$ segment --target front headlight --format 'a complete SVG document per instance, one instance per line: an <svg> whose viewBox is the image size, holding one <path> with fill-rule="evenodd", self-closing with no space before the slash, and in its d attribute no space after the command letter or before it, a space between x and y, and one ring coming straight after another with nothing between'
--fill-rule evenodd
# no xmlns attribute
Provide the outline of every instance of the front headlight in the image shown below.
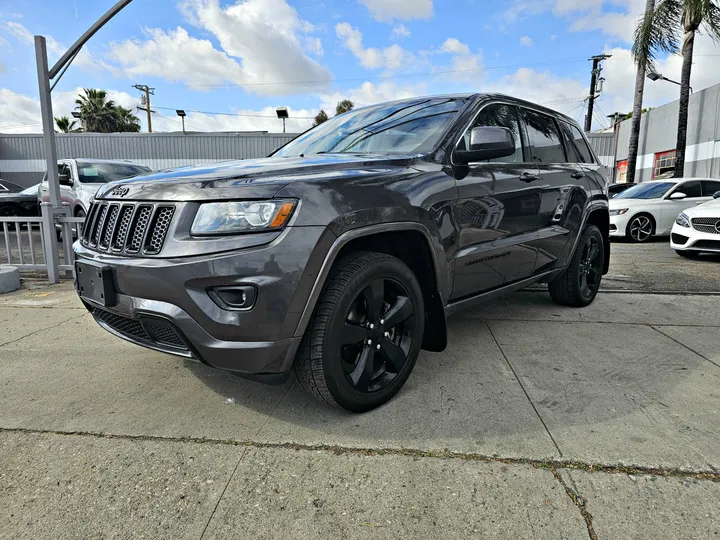
<svg viewBox="0 0 720 540"><path fill-rule="evenodd" d="M626 209L621 209L611 210L609 211L609 215L612 216L623 215L628 212L629 209L625 208Z"/></svg>
<svg viewBox="0 0 720 540"><path fill-rule="evenodd" d="M190 231L192 236L216 235L274 230L282 228L288 221L295 207L296 201L292 200L269 200L267 201L236 201L205 203L200 206Z"/></svg>
<svg viewBox="0 0 720 540"><path fill-rule="evenodd" d="M690 225L689 216L683 212L677 216L676 220L676 224L677 224L683 227L690 228Z"/></svg>

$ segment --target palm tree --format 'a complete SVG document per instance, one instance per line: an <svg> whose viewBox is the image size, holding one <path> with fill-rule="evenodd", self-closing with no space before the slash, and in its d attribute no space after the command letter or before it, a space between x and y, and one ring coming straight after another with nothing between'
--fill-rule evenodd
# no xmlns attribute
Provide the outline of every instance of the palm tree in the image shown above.
<svg viewBox="0 0 720 540"><path fill-rule="evenodd" d="M84 88L84 95L80 94L78 98L75 102L80 114L86 132L94 132L109 133L114 131L117 124L116 115L116 104L111 100L106 100L107 94L104 90L92 89Z"/></svg>
<svg viewBox="0 0 720 540"><path fill-rule="evenodd" d="M76 125L76 121L70 121L68 117L64 116L60 117L55 117L56 126L60 132L65 133L77 133L82 132L82 129Z"/></svg>
<svg viewBox="0 0 720 540"><path fill-rule="evenodd" d="M132 111L120 106L116 106L115 112L116 122L115 131L122 132L140 132L141 126L138 117L134 115Z"/></svg>
<svg viewBox="0 0 720 540"><path fill-rule="evenodd" d="M683 177L684 171L687 131L687 124L691 73L695 35L701 28L716 41L720 41L720 0L660 0L652 15L652 28L647 31L648 49L647 59L649 68L653 67L655 55L659 53L681 53L683 57L676 152L675 178Z"/></svg>
<svg viewBox="0 0 720 540"><path fill-rule="evenodd" d="M643 18L639 20L635 32L635 38L632 50L632 54L637 67L633 107L631 127L626 178L626 183L634 183L639 142L640 128L646 71L648 66L650 46L653 29L653 14L656 0L647 0Z"/></svg>

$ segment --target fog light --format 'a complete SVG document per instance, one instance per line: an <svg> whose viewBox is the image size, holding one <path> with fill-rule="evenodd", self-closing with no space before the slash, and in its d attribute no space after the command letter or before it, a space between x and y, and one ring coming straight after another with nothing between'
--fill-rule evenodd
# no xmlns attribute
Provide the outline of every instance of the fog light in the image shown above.
<svg viewBox="0 0 720 540"><path fill-rule="evenodd" d="M247 310L252 309L256 301L257 295L257 288L253 285L239 285L235 286L228 286L216 287L208 290L208 294L215 303L220 307L227 310Z"/></svg>

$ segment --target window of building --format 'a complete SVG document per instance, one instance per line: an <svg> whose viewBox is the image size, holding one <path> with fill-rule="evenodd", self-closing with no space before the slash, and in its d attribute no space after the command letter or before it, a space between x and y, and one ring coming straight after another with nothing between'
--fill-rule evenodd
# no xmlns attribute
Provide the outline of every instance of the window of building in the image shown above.
<svg viewBox="0 0 720 540"><path fill-rule="evenodd" d="M628 160L625 160L617 162L617 170L618 174L616 183L626 183L627 181Z"/></svg>
<svg viewBox="0 0 720 540"><path fill-rule="evenodd" d="M655 158L653 174L653 178L656 178L665 173L668 173L674 171L676 160L676 149L664 152L656 153Z"/></svg>

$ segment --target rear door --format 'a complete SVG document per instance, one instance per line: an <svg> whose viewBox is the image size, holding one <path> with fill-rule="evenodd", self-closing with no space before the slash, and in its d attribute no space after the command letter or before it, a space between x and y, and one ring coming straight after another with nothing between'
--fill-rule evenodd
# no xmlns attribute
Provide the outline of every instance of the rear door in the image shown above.
<svg viewBox="0 0 720 540"><path fill-rule="evenodd" d="M709 197L711 200L715 194L720 192L720 181L712 180L702 180L701 183L702 192L704 197Z"/></svg>
<svg viewBox="0 0 720 540"><path fill-rule="evenodd" d="M536 218L537 240L533 245L538 249L537 265L534 272L541 272L553 268L557 262L570 248L581 223L583 209L588 198L588 180L585 172L577 162L582 158L574 153L570 161L567 156L558 121L552 116L535 110L523 108L522 115L529 140L532 160L539 170L539 179L536 183L542 191L542 202Z"/></svg>
<svg viewBox="0 0 720 540"><path fill-rule="evenodd" d="M541 201L541 190L534 181L538 178L538 168L531 163L520 125L517 108L512 104L497 102L485 105L479 112L458 143L458 148L466 148L469 143L470 131L473 127L484 126L507 127L515 138L516 152L511 156L487 162L472 163L457 169L467 172L456 176L458 199L453 209L454 219L460 232L455 265L455 275L452 298L456 299L476 294L531 275L535 265L536 249L528 244L535 238L536 221Z"/></svg>

